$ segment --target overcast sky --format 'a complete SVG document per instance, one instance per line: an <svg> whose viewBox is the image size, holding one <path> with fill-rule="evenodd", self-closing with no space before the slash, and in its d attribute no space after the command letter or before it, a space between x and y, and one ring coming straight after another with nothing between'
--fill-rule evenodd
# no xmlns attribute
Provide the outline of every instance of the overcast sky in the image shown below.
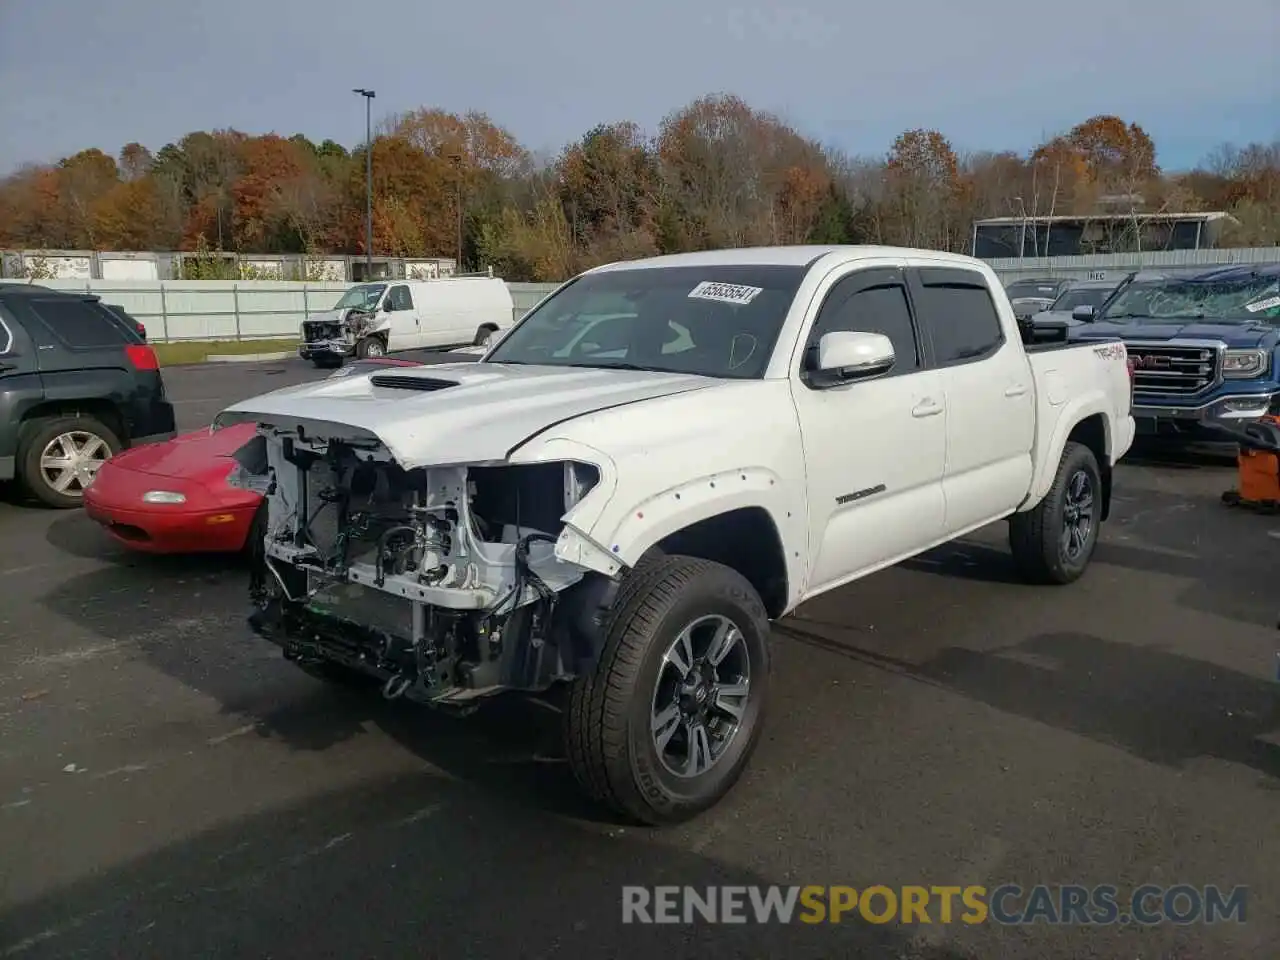
<svg viewBox="0 0 1280 960"><path fill-rule="evenodd" d="M1166 168L1186 167L1223 142L1280 138L1280 0L1067 0L1051 4L1038 0L806 0L789 4L764 0L488 0L478 3L409 0L112 0L0 0L0 174L28 161L50 161L90 145L112 152L136 139L154 150L192 130L231 127L251 133L303 133L352 145L364 137L363 105L351 87L374 88L376 115L425 106L486 112L533 150L554 150L598 123L630 118L653 130L664 115L701 94L727 91L782 115L808 135L858 153L882 154L899 131L920 126L940 129L958 149L1024 149L1096 113L1116 113L1148 128Z"/></svg>

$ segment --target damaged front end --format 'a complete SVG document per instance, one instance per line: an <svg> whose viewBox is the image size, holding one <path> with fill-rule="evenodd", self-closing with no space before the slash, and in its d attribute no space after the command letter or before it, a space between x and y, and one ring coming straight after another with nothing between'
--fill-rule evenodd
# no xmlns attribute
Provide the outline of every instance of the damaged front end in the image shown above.
<svg viewBox="0 0 1280 960"><path fill-rule="evenodd" d="M358 342L377 330L378 324L376 311L368 311L353 307L303 321L299 354L304 359L310 359L320 355L343 356L354 356Z"/></svg>
<svg viewBox="0 0 1280 960"><path fill-rule="evenodd" d="M402 468L376 438L357 435L313 437L300 425L287 429L261 424L258 436L238 453L233 483L265 494L268 514L264 542L258 544L250 591L255 610L249 621L256 633L282 646L285 656L314 672L337 665L379 679L385 696L466 710L485 697L506 690L540 691L589 669L598 655L605 613L613 601L621 565L597 564L595 570L563 557L584 558L584 539L560 520L600 479L595 467L577 462Z"/></svg>

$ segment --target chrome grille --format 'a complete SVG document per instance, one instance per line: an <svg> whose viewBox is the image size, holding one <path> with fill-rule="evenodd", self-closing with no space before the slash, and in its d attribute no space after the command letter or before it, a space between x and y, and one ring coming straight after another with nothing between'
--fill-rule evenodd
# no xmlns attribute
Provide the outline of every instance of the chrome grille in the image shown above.
<svg viewBox="0 0 1280 960"><path fill-rule="evenodd" d="M1169 396L1194 396L1214 386L1220 379L1221 352L1215 345L1183 344L1159 344L1126 342L1127 351L1134 368L1134 396L1146 394Z"/></svg>

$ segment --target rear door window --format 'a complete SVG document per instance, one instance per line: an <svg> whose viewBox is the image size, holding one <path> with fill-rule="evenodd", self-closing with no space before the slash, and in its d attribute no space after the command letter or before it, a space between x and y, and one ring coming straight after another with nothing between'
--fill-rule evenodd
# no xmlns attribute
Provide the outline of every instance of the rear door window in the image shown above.
<svg viewBox="0 0 1280 960"><path fill-rule="evenodd" d="M36 317L58 340L71 349L105 349L118 348L135 341L118 318L95 302L70 298L48 299L33 298L29 302L29 307Z"/></svg>
<svg viewBox="0 0 1280 960"><path fill-rule="evenodd" d="M1002 324L990 291L982 275L969 270L928 268L915 271L915 278L918 285L914 293L920 318L931 339L935 361L940 367L978 361L993 355L1005 342Z"/></svg>

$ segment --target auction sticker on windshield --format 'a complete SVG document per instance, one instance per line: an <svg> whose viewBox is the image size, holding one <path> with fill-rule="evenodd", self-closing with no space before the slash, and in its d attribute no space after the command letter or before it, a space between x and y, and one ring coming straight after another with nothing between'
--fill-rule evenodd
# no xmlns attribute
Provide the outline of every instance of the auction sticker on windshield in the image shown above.
<svg viewBox="0 0 1280 960"><path fill-rule="evenodd" d="M1253 302L1245 305L1245 309L1250 312L1254 313L1271 308L1280 307L1280 296L1274 296L1269 298Z"/></svg>
<svg viewBox="0 0 1280 960"><path fill-rule="evenodd" d="M758 295L762 292L762 288L749 286L708 281L704 281L696 286L687 296L692 299L701 299L742 305L749 304Z"/></svg>

